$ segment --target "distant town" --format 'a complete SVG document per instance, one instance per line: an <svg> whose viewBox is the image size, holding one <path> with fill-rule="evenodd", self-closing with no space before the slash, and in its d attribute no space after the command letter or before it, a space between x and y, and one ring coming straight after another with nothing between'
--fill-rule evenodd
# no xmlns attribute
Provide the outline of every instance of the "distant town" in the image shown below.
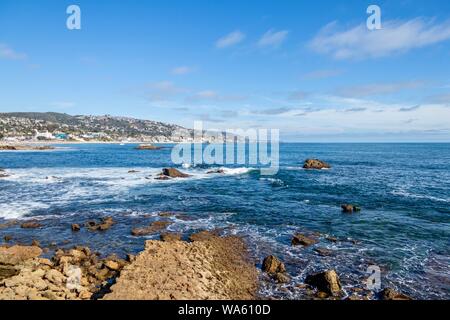
<svg viewBox="0 0 450 320"><path fill-rule="evenodd" d="M119 142L127 143L140 142L156 143L183 142L190 142L194 141L193 130L176 125L153 121L136 119L127 117L78 115L74 116L62 113L33 113L0 113L0 143L7 144L34 142ZM223 142L223 139L210 134L205 134L201 142Z"/></svg>

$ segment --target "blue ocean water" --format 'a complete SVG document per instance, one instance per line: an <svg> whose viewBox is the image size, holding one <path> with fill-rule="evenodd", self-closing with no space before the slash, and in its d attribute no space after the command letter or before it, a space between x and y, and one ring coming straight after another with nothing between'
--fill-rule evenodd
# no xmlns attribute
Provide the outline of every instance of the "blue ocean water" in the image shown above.
<svg viewBox="0 0 450 320"><path fill-rule="evenodd" d="M43 246L60 246L87 245L103 254L114 253L136 253L143 249L145 238L131 236L130 229L162 218L157 214L162 211L172 211L178 214L169 218L173 223L168 229L188 234L196 230L222 228L224 232L245 237L255 262L260 264L264 255L275 254L286 262L292 282L283 286L267 283L261 286L261 294L291 299L302 298L304 293L295 287L310 272L333 268L338 271L345 289L363 287L368 265L379 265L382 271L382 286L394 287L415 298L432 299L450 299L450 144L307 144L285 143L280 145L280 170L275 176L263 177L255 166L227 166L224 174L206 174L212 166L178 166L182 171L191 174L192 178L169 181L159 181L152 178L165 167L172 166L170 145L165 149L154 151L136 151L133 145L94 144L64 145L59 150L32 152L0 152L0 164L11 176L0 180L0 223L13 219L40 219L46 227L35 230L25 230L18 227L0 230L0 239L7 234L12 234L17 242L28 243L37 238ZM70 224L112 215L117 223L106 234L85 231L71 233ZM290 240L295 231L318 235L319 243L308 248L290 246ZM302 169L303 161L311 157L325 160L333 166L330 170L310 171ZM357 203L363 208L361 213L351 215L341 213L341 203ZM333 250L331 256L321 257L313 250L318 247ZM339 238L339 242L329 242L326 235Z"/></svg>

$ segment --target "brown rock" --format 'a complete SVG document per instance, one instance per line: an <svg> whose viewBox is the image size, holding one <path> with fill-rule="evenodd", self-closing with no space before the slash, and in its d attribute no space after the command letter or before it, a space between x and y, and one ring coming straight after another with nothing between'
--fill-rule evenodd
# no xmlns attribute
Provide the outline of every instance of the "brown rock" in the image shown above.
<svg viewBox="0 0 450 320"><path fill-rule="evenodd" d="M0 229L4 229L12 227L18 223L17 220L12 220L10 221L9 221L3 224L0 224Z"/></svg>
<svg viewBox="0 0 450 320"><path fill-rule="evenodd" d="M268 273L271 274L281 273L286 272L286 269L284 263L280 261L276 256L270 255L263 260L262 269L263 271Z"/></svg>
<svg viewBox="0 0 450 320"><path fill-rule="evenodd" d="M158 175L156 178L155 176L155 180L170 180L170 177L169 177L165 175L162 174Z"/></svg>
<svg viewBox="0 0 450 320"><path fill-rule="evenodd" d="M332 254L333 252L332 250L325 248L316 248L313 250L321 256L328 256Z"/></svg>
<svg viewBox="0 0 450 320"><path fill-rule="evenodd" d="M4 241L7 242L11 241L13 238L11 235L5 235L4 237Z"/></svg>
<svg viewBox="0 0 450 320"><path fill-rule="evenodd" d="M324 272L318 273L312 275L308 275L305 280L305 283L317 288L320 291L322 291L330 295L338 295L341 291L341 286L339 278L335 270L329 270Z"/></svg>
<svg viewBox="0 0 450 320"><path fill-rule="evenodd" d="M144 145L140 145L134 149L139 150L159 150L163 148L161 147L160 147L152 145L146 144L142 144Z"/></svg>
<svg viewBox="0 0 450 320"><path fill-rule="evenodd" d="M343 212L346 213L352 213L361 211L361 208L358 206L351 204L342 204L341 207Z"/></svg>
<svg viewBox="0 0 450 320"><path fill-rule="evenodd" d="M71 226L71 230L74 232L76 232L80 231L81 228L79 224L72 224Z"/></svg>
<svg viewBox="0 0 450 320"><path fill-rule="evenodd" d="M278 283L288 283L290 280L289 275L288 277L285 273L279 272L273 275L273 279Z"/></svg>
<svg viewBox="0 0 450 320"><path fill-rule="evenodd" d="M190 175L183 173L178 170L174 168L164 168L162 172L163 175L166 176L173 178L185 178L190 177Z"/></svg>
<svg viewBox="0 0 450 320"><path fill-rule="evenodd" d="M298 233L294 235L291 242L292 245L298 245L309 246L314 244L317 243L317 240Z"/></svg>
<svg viewBox="0 0 450 320"><path fill-rule="evenodd" d="M135 236L141 236L150 234L158 232L166 228L168 225L172 224L172 222L166 221L155 221L150 225L146 227L136 228L133 229L131 233Z"/></svg>
<svg viewBox="0 0 450 320"><path fill-rule="evenodd" d="M384 288L379 294L380 299L383 300L412 300L412 298L408 296L398 292L390 288Z"/></svg>
<svg viewBox="0 0 450 320"><path fill-rule="evenodd" d="M215 238L218 237L218 233L214 231L209 231L206 230L195 233L189 236L189 240L192 242L199 241L207 241Z"/></svg>
<svg viewBox="0 0 450 320"><path fill-rule="evenodd" d="M37 240L33 239L32 242L32 244L31 245L36 247L40 247L40 242Z"/></svg>
<svg viewBox="0 0 450 320"><path fill-rule="evenodd" d="M160 235L161 242L162 241L168 242L173 241L180 241L182 236L180 233L164 233Z"/></svg>
<svg viewBox="0 0 450 320"><path fill-rule="evenodd" d="M0 247L0 264L7 265L14 265L19 264L27 260L35 258L41 255L43 251L39 247L31 246L20 246L16 245L8 248Z"/></svg>
<svg viewBox="0 0 450 320"><path fill-rule="evenodd" d="M118 262L112 260L108 260L104 262L104 265L109 269L114 271L118 271L120 268L120 266Z"/></svg>
<svg viewBox="0 0 450 320"><path fill-rule="evenodd" d="M39 222L35 221L29 221L25 222L21 224L21 228L27 229L31 229L38 228L42 226Z"/></svg>
<svg viewBox="0 0 450 320"><path fill-rule="evenodd" d="M102 219L100 223L98 223L95 221L88 221L86 224L89 230L94 231L105 231L109 229L114 223L114 221L112 217L106 217Z"/></svg>
<svg viewBox="0 0 450 320"><path fill-rule="evenodd" d="M316 159L306 159L303 168L306 169L316 169L318 170L323 169L327 169L332 167L327 163L323 161Z"/></svg>

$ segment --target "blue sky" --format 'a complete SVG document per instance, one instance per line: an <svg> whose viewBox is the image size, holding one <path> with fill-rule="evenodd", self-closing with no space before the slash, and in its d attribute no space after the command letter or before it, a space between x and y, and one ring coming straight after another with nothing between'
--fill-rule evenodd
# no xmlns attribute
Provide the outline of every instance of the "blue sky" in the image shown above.
<svg viewBox="0 0 450 320"><path fill-rule="evenodd" d="M450 2L446 0L422 1L238 1L150 1L0 0L0 112L23 111L52 111L73 114L108 114L156 120L193 127L193 120L203 120L208 128L280 128L282 139L292 141L450 141ZM382 10L382 30L371 31L366 28L367 6L377 4ZM66 7L76 3L81 9L81 30L67 30L66 25Z"/></svg>

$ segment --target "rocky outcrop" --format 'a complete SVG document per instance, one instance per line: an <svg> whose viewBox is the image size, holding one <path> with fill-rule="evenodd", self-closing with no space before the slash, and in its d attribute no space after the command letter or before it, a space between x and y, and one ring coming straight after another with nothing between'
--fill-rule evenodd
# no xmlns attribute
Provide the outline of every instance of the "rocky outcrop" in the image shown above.
<svg viewBox="0 0 450 320"><path fill-rule="evenodd" d="M332 167L327 163L318 159L306 159L303 166L304 169L314 169L318 170L323 169L328 169Z"/></svg>
<svg viewBox="0 0 450 320"><path fill-rule="evenodd" d="M27 151L32 150L39 151L50 150L54 150L55 148L56 147L48 146L38 146L20 145L0 145L0 150L3 151Z"/></svg>
<svg viewBox="0 0 450 320"><path fill-rule="evenodd" d="M111 228L114 223L114 221L112 217L104 217L106 218L102 218L101 222L94 221L90 221L86 222L86 227L91 231L105 231Z"/></svg>
<svg viewBox="0 0 450 320"><path fill-rule="evenodd" d="M0 178L4 178L9 177L9 176L4 169L0 168Z"/></svg>
<svg viewBox="0 0 450 320"><path fill-rule="evenodd" d="M32 220L34 221L28 221L21 224L21 228L26 229L31 229L40 228L42 226L39 222Z"/></svg>
<svg viewBox="0 0 450 320"><path fill-rule="evenodd" d="M412 298L404 294L400 293L393 289L389 288L386 288L382 290L378 295L381 300L412 300Z"/></svg>
<svg viewBox="0 0 450 320"><path fill-rule="evenodd" d="M11 247L0 247L0 265L16 265L24 262L24 261L38 257L42 254L42 250L36 246L20 246L16 245Z"/></svg>
<svg viewBox="0 0 450 320"><path fill-rule="evenodd" d="M198 241L207 241L219 237L219 234L217 230L210 231L204 230L190 235L189 237L189 241L193 242Z"/></svg>
<svg viewBox="0 0 450 320"><path fill-rule="evenodd" d="M79 224L72 224L71 227L71 229L73 232L77 232L81 230L81 228Z"/></svg>
<svg viewBox="0 0 450 320"><path fill-rule="evenodd" d="M299 233L298 233L294 235L291 241L291 243L293 246L300 245L305 246L309 246L314 244L317 243L317 240L311 237L306 236Z"/></svg>
<svg viewBox="0 0 450 320"><path fill-rule="evenodd" d="M335 270L328 270L328 271L317 273L312 275L308 275L305 280L305 283L312 286L316 288L320 291L332 296L337 295L341 292L341 285L339 277Z"/></svg>
<svg viewBox="0 0 450 320"><path fill-rule="evenodd" d="M177 241L181 241L181 239L182 235L179 233L164 233L160 235L161 242L162 241L166 242Z"/></svg>
<svg viewBox="0 0 450 320"><path fill-rule="evenodd" d="M286 269L284 263L280 261L276 256L270 255L263 260L262 269L263 271L268 273L271 274L280 273L286 272Z"/></svg>
<svg viewBox="0 0 450 320"><path fill-rule="evenodd" d="M132 229L132 232L131 232L133 236L143 236L159 232L167 228L167 226L173 223L169 221L154 221L154 222L149 225L150 226L136 228Z"/></svg>
<svg viewBox="0 0 450 320"><path fill-rule="evenodd" d="M158 150L162 149L162 147L146 144L142 144L144 145L140 145L135 148L137 150Z"/></svg>
<svg viewBox="0 0 450 320"><path fill-rule="evenodd" d="M341 207L343 212L345 213L349 213L360 212L361 210L361 208L359 206L351 204L342 204Z"/></svg>
<svg viewBox="0 0 450 320"><path fill-rule="evenodd" d="M190 175L183 173L178 170L174 168L164 168L162 171L162 175L165 176L172 178L185 178L190 177Z"/></svg>
<svg viewBox="0 0 450 320"><path fill-rule="evenodd" d="M132 263L123 269L115 284L110 288L111 292L103 297L108 300L228 300L232 299L239 300L255 299L257 287L257 273L255 267L248 259L245 245L241 239L236 237L213 237L208 240L191 242L176 241L172 242L152 241L146 241L145 250L138 255Z"/></svg>

